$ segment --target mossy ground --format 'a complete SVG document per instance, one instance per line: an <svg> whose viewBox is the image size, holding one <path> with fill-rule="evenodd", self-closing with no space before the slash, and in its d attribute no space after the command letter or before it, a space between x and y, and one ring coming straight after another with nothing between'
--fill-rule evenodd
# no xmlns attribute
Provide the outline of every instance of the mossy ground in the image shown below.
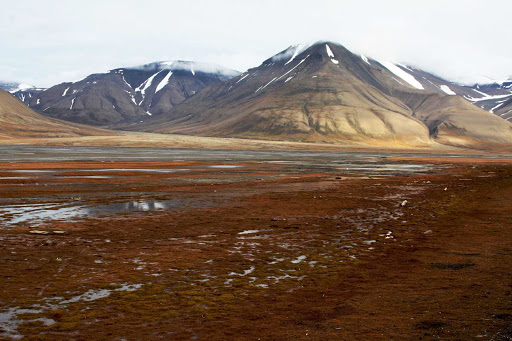
<svg viewBox="0 0 512 341"><path fill-rule="evenodd" d="M471 339L481 335L485 337L511 336L509 313L511 309L512 219L512 166L503 164L454 164L423 174L335 179L337 174L307 171L290 175L283 166L247 162L240 169L211 171L207 181L194 181L195 173L149 174L112 171L110 180L84 179L77 185L67 178L53 178L51 186L20 181L27 186L1 185L0 199L5 203L63 201L75 196L95 206L134 197L196 200L202 204L165 211L93 217L73 222L52 222L38 228L66 230L64 235L29 235L27 226L1 230L0 258L3 265L0 298L1 308L46 306L41 313L18 315L24 321L17 330L28 339L202 339ZM111 163L110 168L205 168L208 163ZM102 168L101 163L6 165L1 167L68 168L66 175L76 174L71 168ZM110 295L96 300L59 303L92 290L110 290ZM139 290L119 290L125 284L142 284ZM456 269L435 264L473 264ZM53 326L34 320L41 317L55 320ZM405 198L409 201L405 207L398 206Z"/></svg>

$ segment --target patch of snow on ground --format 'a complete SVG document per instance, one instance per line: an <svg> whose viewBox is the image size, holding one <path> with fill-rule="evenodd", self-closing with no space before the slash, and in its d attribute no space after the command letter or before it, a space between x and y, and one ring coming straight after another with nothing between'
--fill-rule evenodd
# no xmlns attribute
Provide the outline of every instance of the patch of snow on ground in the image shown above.
<svg viewBox="0 0 512 341"><path fill-rule="evenodd" d="M335 64L339 64L338 60L335 59L334 57L335 57L332 51L328 45L326 43L325 47L326 45L326 50L328 55L331 59L331 62Z"/></svg>
<svg viewBox="0 0 512 341"><path fill-rule="evenodd" d="M125 84L131 89L132 88L130 84L125 80L124 75L123 74L122 78Z"/></svg>
<svg viewBox="0 0 512 341"><path fill-rule="evenodd" d="M332 51L328 45L326 43L325 47L326 45L326 51L328 55L330 58L334 58L335 57Z"/></svg>
<svg viewBox="0 0 512 341"><path fill-rule="evenodd" d="M164 70L161 70L154 74L145 81L137 88L136 87L135 91L140 91L143 96L145 95L145 91L150 87L153 80L159 73L163 71Z"/></svg>
<svg viewBox="0 0 512 341"><path fill-rule="evenodd" d="M305 259L306 259L306 256L304 255L302 255L300 256L296 259L292 261L291 262L291 263L296 264L300 263L301 262Z"/></svg>
<svg viewBox="0 0 512 341"><path fill-rule="evenodd" d="M494 110L498 109L500 107L504 104L504 100L503 102L501 102L490 110L489 112L492 113L494 113Z"/></svg>
<svg viewBox="0 0 512 341"><path fill-rule="evenodd" d="M300 50L301 44L299 44L295 46L295 49L292 56L284 65L286 65L293 61L298 54L299 54Z"/></svg>
<svg viewBox="0 0 512 341"><path fill-rule="evenodd" d="M243 80L250 75L248 74L245 75L238 80L235 84L237 84Z"/></svg>
<svg viewBox="0 0 512 341"><path fill-rule="evenodd" d="M417 89L424 90L424 89L420 82L419 82L410 74L406 72L402 69L396 65L390 62L379 62L395 75L396 75L405 81L412 86Z"/></svg>
<svg viewBox="0 0 512 341"><path fill-rule="evenodd" d="M286 76L291 72L305 61L310 55L307 56L303 59L295 66L287 72L280 77L276 79L279 80Z"/></svg>
<svg viewBox="0 0 512 341"><path fill-rule="evenodd" d="M67 93L70 88L71 87L69 87L65 89L62 95L63 98Z"/></svg>
<svg viewBox="0 0 512 341"><path fill-rule="evenodd" d="M232 271L229 275L233 276L234 275L238 276L243 277L251 273L255 270L255 267L253 266L252 265L249 269L245 270L244 271L242 274L237 273L233 272Z"/></svg>
<svg viewBox="0 0 512 341"><path fill-rule="evenodd" d="M125 90L126 92L130 97L132 101L136 106L137 104L134 97L130 92Z"/></svg>
<svg viewBox="0 0 512 341"><path fill-rule="evenodd" d="M164 78L158 85L155 91L155 94L160 90L166 86L168 84L169 80L173 73L172 71L169 71L167 75Z"/></svg>
<svg viewBox="0 0 512 341"><path fill-rule="evenodd" d="M456 93L450 89L447 85L441 85L440 88L442 91L449 95L456 95Z"/></svg>
<svg viewBox="0 0 512 341"><path fill-rule="evenodd" d="M74 109L73 108L76 97L74 98L73 98L71 103L70 110Z"/></svg>
<svg viewBox="0 0 512 341"><path fill-rule="evenodd" d="M371 65L367 57L363 55L361 55L362 60L369 65Z"/></svg>
<svg viewBox="0 0 512 341"><path fill-rule="evenodd" d="M237 234L241 235L248 234L252 234L260 232L260 230L248 230L240 232Z"/></svg>
<svg viewBox="0 0 512 341"><path fill-rule="evenodd" d="M279 78L275 77L272 80L265 85L257 89L256 92L260 91L258 90L263 90L265 88L277 79Z"/></svg>
<svg viewBox="0 0 512 341"><path fill-rule="evenodd" d="M511 96L512 96L512 94L500 95L493 96L483 92L473 89L473 91L483 96L484 97L479 98L475 98L468 96L464 96L466 99L472 102L476 102L488 100L498 99L503 98L507 98Z"/></svg>

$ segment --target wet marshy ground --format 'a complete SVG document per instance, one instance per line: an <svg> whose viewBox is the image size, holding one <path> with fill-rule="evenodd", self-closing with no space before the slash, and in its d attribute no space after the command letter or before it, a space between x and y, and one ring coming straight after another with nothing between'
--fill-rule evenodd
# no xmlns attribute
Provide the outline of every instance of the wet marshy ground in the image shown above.
<svg viewBox="0 0 512 341"><path fill-rule="evenodd" d="M3 267L0 284L0 334L3 338L76 339L317 339L495 339L511 337L511 209L512 167L509 160L485 157L431 157L356 153L254 152L79 148L17 147L12 150L0 149L0 253Z"/></svg>

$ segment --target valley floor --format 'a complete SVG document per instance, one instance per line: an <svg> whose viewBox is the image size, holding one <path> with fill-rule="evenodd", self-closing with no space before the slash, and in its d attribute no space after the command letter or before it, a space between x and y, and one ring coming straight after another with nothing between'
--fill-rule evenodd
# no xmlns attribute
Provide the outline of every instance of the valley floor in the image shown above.
<svg viewBox="0 0 512 341"><path fill-rule="evenodd" d="M164 339L341 339L345 340L420 339L483 339L504 340L512 338L512 158L370 153L133 149L12 146L0 148L0 257L2 264L0 287L0 338L117 340Z"/></svg>

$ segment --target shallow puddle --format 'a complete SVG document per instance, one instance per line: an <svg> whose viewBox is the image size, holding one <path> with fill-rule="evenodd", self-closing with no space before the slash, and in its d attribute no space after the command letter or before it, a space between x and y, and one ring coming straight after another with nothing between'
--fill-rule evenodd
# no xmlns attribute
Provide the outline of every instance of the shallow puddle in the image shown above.
<svg viewBox="0 0 512 341"><path fill-rule="evenodd" d="M132 201L107 204L95 206L88 204L62 204L58 203L7 205L0 208L0 226L5 228L21 224L39 224L47 222L64 220L69 221L74 221L86 217L98 217L120 213L139 212L162 211L175 207L180 207L185 205L184 201L176 200L157 201L155 200L138 200Z"/></svg>

